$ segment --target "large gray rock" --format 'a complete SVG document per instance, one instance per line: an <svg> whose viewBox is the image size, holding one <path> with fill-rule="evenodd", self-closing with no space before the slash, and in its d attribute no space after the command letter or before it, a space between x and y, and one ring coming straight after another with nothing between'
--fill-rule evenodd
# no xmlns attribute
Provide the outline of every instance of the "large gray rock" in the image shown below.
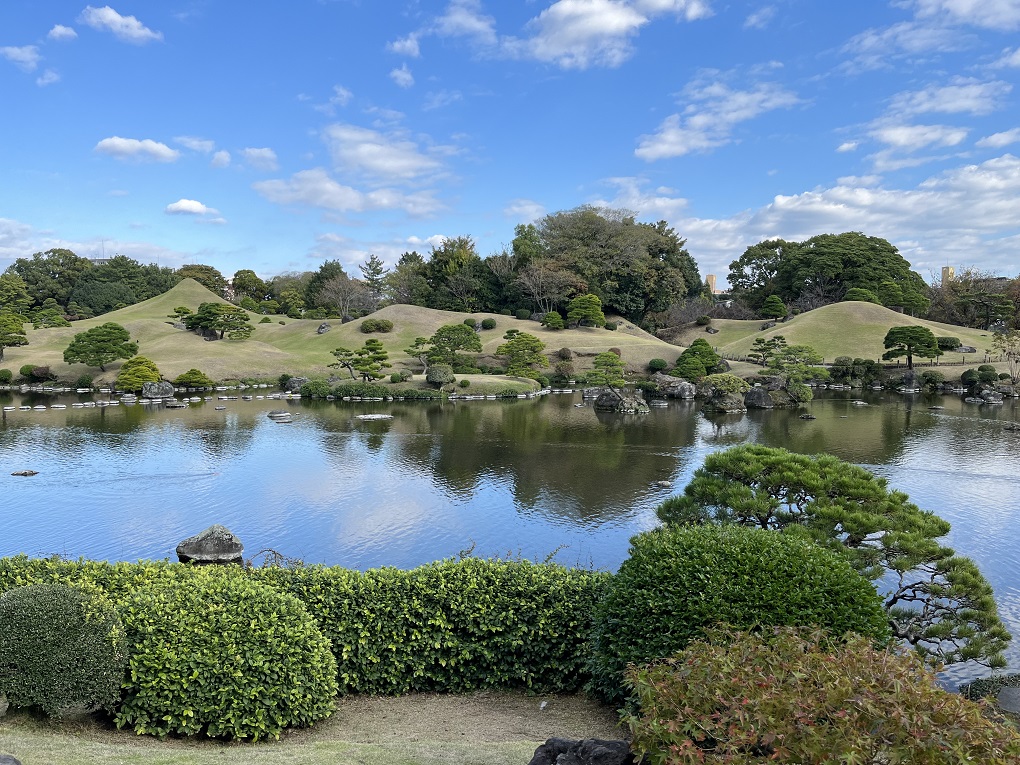
<svg viewBox="0 0 1020 765"><path fill-rule="evenodd" d="M616 740L585 739L579 741L556 738L551 738L537 748L529 765L631 765L634 761L634 756L626 741Z"/></svg>
<svg viewBox="0 0 1020 765"><path fill-rule="evenodd" d="M1020 713L1020 687L1001 687L995 699L999 708L1005 711L1013 713Z"/></svg>
<svg viewBox="0 0 1020 765"><path fill-rule="evenodd" d="M299 391L304 384L310 381L310 379L306 377L293 377L288 380L284 386L284 390L288 392L294 392Z"/></svg>
<svg viewBox="0 0 1020 765"><path fill-rule="evenodd" d="M317 329L317 334L324 334L330 331L331 325L326 322L322 322Z"/></svg>
<svg viewBox="0 0 1020 765"><path fill-rule="evenodd" d="M21 761L12 755L0 754L0 765L22 765Z"/></svg>
<svg viewBox="0 0 1020 765"><path fill-rule="evenodd" d="M216 524L199 533L181 542L176 549L177 554L181 562L193 562L205 564L218 564L241 563L244 549L243 544L230 530L220 524Z"/></svg>
<svg viewBox="0 0 1020 765"><path fill-rule="evenodd" d="M746 412L747 408L744 403L744 398L742 394L738 393L729 393L731 394L718 395L711 397L703 407L703 411L707 413L735 413Z"/></svg>
<svg viewBox="0 0 1020 765"><path fill-rule="evenodd" d="M593 405L596 411L621 413L626 414L642 414L650 412L650 407L642 399L631 396L625 396L613 390L606 390L597 397Z"/></svg>
<svg viewBox="0 0 1020 765"><path fill-rule="evenodd" d="M744 393L744 403L747 409L773 409L775 405L767 389L762 387L755 387Z"/></svg>
<svg viewBox="0 0 1020 765"><path fill-rule="evenodd" d="M158 382L144 382L142 388L142 394L144 398L156 399L172 397L175 393L175 388L171 383L164 381Z"/></svg>
<svg viewBox="0 0 1020 765"><path fill-rule="evenodd" d="M694 384L681 378L658 372L652 376L651 381L655 383L659 392L669 398L690 399L694 399L697 389Z"/></svg>

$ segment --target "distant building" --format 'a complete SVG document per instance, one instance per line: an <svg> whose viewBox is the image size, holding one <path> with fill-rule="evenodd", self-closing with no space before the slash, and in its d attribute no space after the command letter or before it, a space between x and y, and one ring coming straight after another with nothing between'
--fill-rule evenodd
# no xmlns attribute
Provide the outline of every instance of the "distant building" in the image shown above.
<svg viewBox="0 0 1020 765"><path fill-rule="evenodd" d="M728 308L732 303L728 291L717 289L717 277L713 274L707 274L705 278L706 286L714 302L723 305Z"/></svg>
<svg viewBox="0 0 1020 765"><path fill-rule="evenodd" d="M110 263L113 258L105 257L94 257L88 259L92 264L94 266L102 266Z"/></svg>
<svg viewBox="0 0 1020 765"><path fill-rule="evenodd" d="M955 271L954 267L950 266L943 266L942 269L942 277L941 281L943 285L953 280L955 276Z"/></svg>

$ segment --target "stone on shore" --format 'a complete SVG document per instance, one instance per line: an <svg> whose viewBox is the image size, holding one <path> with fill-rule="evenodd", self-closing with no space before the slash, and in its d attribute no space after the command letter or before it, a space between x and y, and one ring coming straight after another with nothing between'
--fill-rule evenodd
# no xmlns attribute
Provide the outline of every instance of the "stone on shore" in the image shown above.
<svg viewBox="0 0 1020 765"><path fill-rule="evenodd" d="M181 542L176 549L177 554L181 562L194 562L202 564L217 564L242 563L242 559L244 548L240 540L227 528L216 523L200 533Z"/></svg>

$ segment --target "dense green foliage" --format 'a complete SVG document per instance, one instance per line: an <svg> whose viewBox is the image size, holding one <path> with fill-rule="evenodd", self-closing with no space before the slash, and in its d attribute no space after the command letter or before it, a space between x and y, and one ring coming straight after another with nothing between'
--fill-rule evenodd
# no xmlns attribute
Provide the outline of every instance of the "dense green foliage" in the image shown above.
<svg viewBox="0 0 1020 765"><path fill-rule="evenodd" d="M58 583L49 582L13 587L0 595L0 690L14 707L37 707L51 717L69 711L98 708L112 709L118 701L127 658L124 629L113 605L94 585L77 588Z"/></svg>
<svg viewBox="0 0 1020 765"><path fill-rule="evenodd" d="M200 303L197 312L184 317L184 323L188 330L218 333L219 340L225 337L232 339L245 339L251 336L254 330L247 312L241 308L224 303L214 302Z"/></svg>
<svg viewBox="0 0 1020 765"><path fill-rule="evenodd" d="M852 631L881 641L889 635L880 599L871 584L838 555L804 539L736 526L696 526L681 528L661 528L633 537L629 555L611 581L604 599L596 606L591 658L592 690L606 700L619 701L624 694L624 673L629 663L642 663L671 655L705 634L705 630L720 622L739 627L778 625L819 625L839 635Z"/></svg>
<svg viewBox="0 0 1020 765"><path fill-rule="evenodd" d="M392 331L394 326L392 321L384 319L366 319L360 323L360 331L364 333L388 333Z"/></svg>
<svg viewBox="0 0 1020 765"><path fill-rule="evenodd" d="M770 295L765 300L759 312L763 317L770 318L781 318L787 316L788 310L786 306L778 295Z"/></svg>
<svg viewBox="0 0 1020 765"><path fill-rule="evenodd" d="M727 373L718 373L704 377L702 383L710 387L716 393L728 394L743 393L751 389L751 385L745 380L735 375Z"/></svg>
<svg viewBox="0 0 1020 765"><path fill-rule="evenodd" d="M650 765L667 765L782 762L809 765L852 763L859 765L964 765L970 763L1005 765L1020 761L1020 736L1009 721L988 714L980 705L938 687L932 674L917 658L875 648L868 639L856 635L835 642L820 631L779 628L759 634L718 630L669 659L633 669L628 673L639 707L625 718L633 736L632 747L647 756Z"/></svg>
<svg viewBox="0 0 1020 765"><path fill-rule="evenodd" d="M601 299L596 295L590 293L577 296L570 301L567 307L567 321L577 326L585 326L604 327L606 323Z"/></svg>
<svg viewBox="0 0 1020 765"><path fill-rule="evenodd" d="M347 369L353 380L360 376L363 382L370 382L384 377L383 369L393 366L388 362L388 352L384 350L381 342L376 339L368 339L361 348L353 350L341 347L334 349L331 353L337 360L328 366Z"/></svg>
<svg viewBox="0 0 1020 765"><path fill-rule="evenodd" d="M906 356L908 369L913 369L913 359L915 355L924 358L935 358L943 354L934 334L926 327L914 325L892 327L888 330L883 342L887 350L883 355L883 359L890 360Z"/></svg>
<svg viewBox="0 0 1020 765"><path fill-rule="evenodd" d="M546 345L533 335L515 330L509 330L504 337L506 342L497 347L497 355L505 356L507 360L507 375L534 378L538 375L538 371L548 365L546 357L542 353Z"/></svg>
<svg viewBox="0 0 1020 765"><path fill-rule="evenodd" d="M973 660L995 667L1004 665L1002 653L1011 638L999 618L991 587L971 559L959 557L943 542L951 527L948 522L913 505L905 493L888 490L886 481L859 467L827 455L807 456L772 447L745 445L710 454L681 494L668 500L657 508L658 517L669 525L708 524L735 524L804 537L843 554L858 571L881 584L887 617L894 636L914 647L922 654L945 664Z"/></svg>
<svg viewBox="0 0 1020 765"><path fill-rule="evenodd" d="M162 376L157 366L148 358L141 356L134 356L123 363L118 372L114 386L119 390L134 392L140 391L146 382L158 382L162 380Z"/></svg>
<svg viewBox="0 0 1020 765"><path fill-rule="evenodd" d="M336 690L336 663L327 640L300 601L293 596L253 580L240 569L210 566L179 568L170 575L152 578L132 593L124 607L123 616L131 649L128 686L116 717L117 726L129 726L139 733L193 735L199 733L214 737L259 739L278 736L286 727L305 727L331 714Z"/></svg>
<svg viewBox="0 0 1020 765"><path fill-rule="evenodd" d="M224 573L201 574L213 569L160 562L116 563L18 558L0 558L0 592L23 584L58 581L95 583L117 602L145 612L155 609L156 616L137 615L139 630L144 623L161 626L158 635L173 636L171 604L192 605L191 596L179 590L193 588L195 600L207 598L213 612L206 621L226 638L240 629L226 612L226 595L216 595L218 577L229 578L232 584L222 592L247 596L247 585L258 583L298 597L332 645L336 667L340 693L403 693L413 691L459 692L489 688L527 688L539 692L571 691L583 686L592 611L610 577L605 573L528 562L475 559L437 562L408 571L386 568L362 572L336 567L226 569ZM241 607L236 621L251 620L255 636L273 628L267 616L279 608L288 615L284 623L298 618L290 605L259 591L252 595L265 604L266 618ZM205 606L194 604L194 612L183 615L180 629L193 633L189 641L212 640L214 635L201 636ZM156 668L167 660L148 653L157 666L143 671L155 683L162 681ZM250 655L261 656L263 651L294 649L290 646L251 648ZM211 648L195 661L212 661L217 654ZM166 693L180 694L179 679L173 679ZM309 689L315 687L319 673L309 668ZM330 700L328 694L312 700L319 703ZM161 583L169 583L168 593L162 594ZM244 637L231 637L239 648ZM297 619L303 635L305 621Z"/></svg>
<svg viewBox="0 0 1020 765"><path fill-rule="evenodd" d="M0 369L0 384L10 384L13 379L13 372L9 369Z"/></svg>
<svg viewBox="0 0 1020 765"><path fill-rule="evenodd" d="M888 281L898 287L902 306L912 312L922 312L928 308L927 286L921 276L910 269L910 265L888 241L856 232L822 234L801 242L788 242L780 239L764 241L747 248L740 258L730 263L728 279L733 294L754 309L760 308L768 296L776 294L784 303L804 309L814 308L843 299L849 289L856 288L878 295L881 286Z"/></svg>
<svg viewBox="0 0 1020 765"><path fill-rule="evenodd" d="M582 686L591 612L609 575L524 561L505 562L470 558L429 564L410 571L387 568L360 573L335 567L258 570L257 578L298 596L316 617L324 633L330 638L340 671L340 692L392 694L415 691L462 692L487 688L526 688L539 692L574 690Z"/></svg>
<svg viewBox="0 0 1020 765"><path fill-rule="evenodd" d="M561 330L565 328L565 324L561 315L557 311L552 311L545 314L542 319L541 324L551 330Z"/></svg>
<svg viewBox="0 0 1020 765"><path fill-rule="evenodd" d="M864 385L868 385L880 379L882 375L882 367L880 363L872 359L854 358L847 356L838 356L829 368L830 379L835 382L846 384L854 383Z"/></svg>
<svg viewBox="0 0 1020 765"><path fill-rule="evenodd" d="M193 368L183 373L173 380L174 385L180 387L189 387L193 388L210 387L215 385L214 381L198 369Z"/></svg>
<svg viewBox="0 0 1020 765"><path fill-rule="evenodd" d="M12 313L0 313L0 360L3 360L4 349L8 347L17 347L26 345L28 342L26 334L24 330L24 317L20 315Z"/></svg>
<svg viewBox="0 0 1020 765"><path fill-rule="evenodd" d="M619 355L610 351L596 354L593 363L593 368L586 374L585 379L589 384L614 388L623 387L626 383L624 376L624 365Z"/></svg>
<svg viewBox="0 0 1020 765"><path fill-rule="evenodd" d="M79 362L105 371L105 365L119 359L127 359L136 354L138 350L137 343L130 341L130 334L124 327L112 322L108 322L75 335L71 343L63 354L64 361L68 363Z"/></svg>
<svg viewBox="0 0 1020 765"><path fill-rule="evenodd" d="M454 371L451 364L439 363L437 364L432 364L428 369L425 376L427 382L434 385L440 386L451 383L455 381Z"/></svg>
<svg viewBox="0 0 1020 765"><path fill-rule="evenodd" d="M872 291L867 289L856 287L852 287L847 290L842 299L844 301L852 301L867 302L875 304L882 304L878 296Z"/></svg>
<svg viewBox="0 0 1020 765"><path fill-rule="evenodd" d="M177 276L182 279L187 278L193 279L218 296L222 297L227 286L227 280L220 271L212 266L201 264L186 264L177 270Z"/></svg>

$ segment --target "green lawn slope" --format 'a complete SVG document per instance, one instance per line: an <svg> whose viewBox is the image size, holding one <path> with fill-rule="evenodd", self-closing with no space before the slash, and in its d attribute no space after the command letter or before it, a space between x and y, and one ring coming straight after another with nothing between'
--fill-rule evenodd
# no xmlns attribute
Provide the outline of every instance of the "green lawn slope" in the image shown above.
<svg viewBox="0 0 1020 765"><path fill-rule="evenodd" d="M757 337L767 339L782 334L789 344L804 344L815 348L828 363L838 356L869 358L879 360L884 352L883 340L889 329L895 326L917 325L927 327L937 336L952 336L977 349L979 354L969 354L966 359L980 365L984 350L991 347L991 332L916 319L872 303L850 301L832 304L797 316L768 330L759 330L763 320L742 321L730 320L714 320L712 326L720 330L718 334L706 335L702 327L681 336L681 342L688 345L696 337L704 337L722 353L731 356L741 356L747 353ZM960 361L961 354L948 353L945 360Z"/></svg>
<svg viewBox="0 0 1020 765"><path fill-rule="evenodd" d="M248 340L207 341L195 333L174 328L170 316L178 305L196 309L201 302L226 302L190 278L185 280L163 295L93 319L75 322L70 328L27 329L28 346L7 349L0 367L17 371L25 364L48 365L57 377L67 381L87 372L98 380L113 381L121 362L110 364L105 374L81 364L67 365L63 360L63 352L75 334L110 321L124 326L139 345L139 354L153 360L168 380L194 367L216 380L248 378L274 379L283 373L308 376L338 374L327 366L334 360L330 352L336 347L358 348L371 336L380 340L388 352L395 369L418 366L403 351L419 336L429 337L442 325L462 323L466 318L496 320L497 328L482 332L483 356L493 357L507 329L514 328L535 334L546 344L548 353L567 346L580 356L574 361L579 370L588 367L593 356L612 347L619 348L630 371L643 371L649 360L658 357L674 361L681 349L660 340L624 321L617 331L592 328L580 328L558 331L548 330L535 322L495 314L446 312L408 305L391 305L376 312L372 317L391 320L395 329L390 333L363 334L358 320L344 324L331 320L331 331L320 335L316 332L321 320L297 320L282 316L271 316L271 323L261 324L262 314L250 314L255 331Z"/></svg>

